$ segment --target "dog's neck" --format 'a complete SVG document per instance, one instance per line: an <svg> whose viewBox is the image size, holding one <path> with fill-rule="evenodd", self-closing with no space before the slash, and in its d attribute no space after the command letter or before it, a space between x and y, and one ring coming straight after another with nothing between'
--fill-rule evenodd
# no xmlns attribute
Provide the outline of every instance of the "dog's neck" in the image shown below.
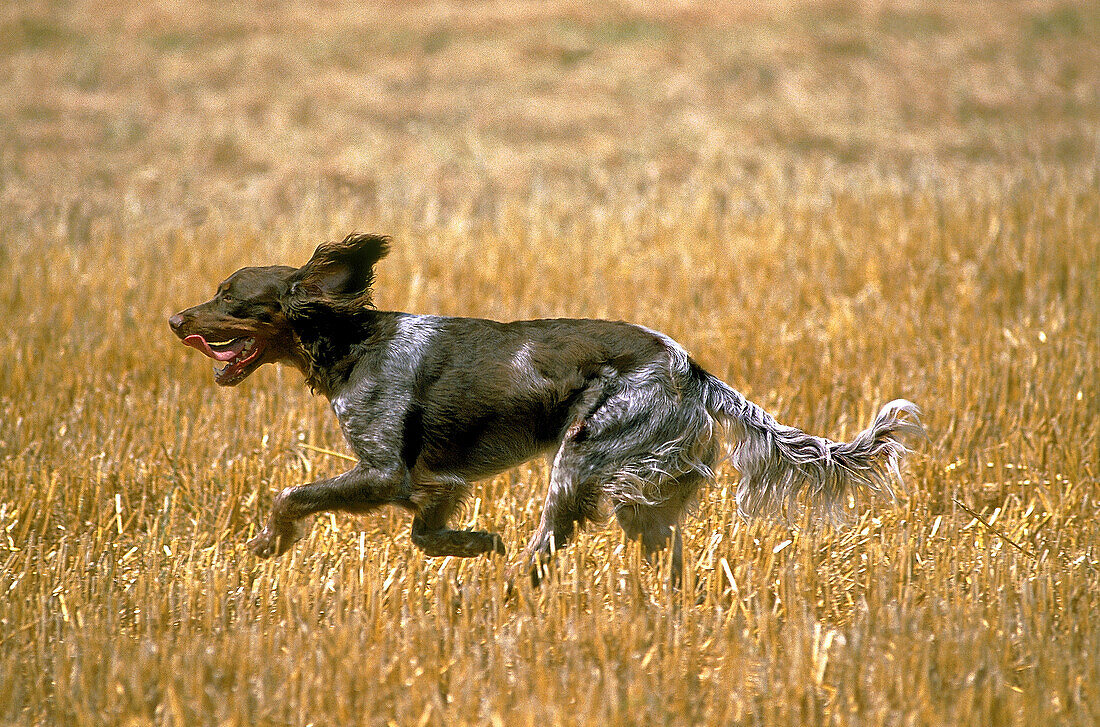
<svg viewBox="0 0 1100 727"><path fill-rule="evenodd" d="M307 383L314 392L330 398L345 385L361 355L361 348L384 342L391 336L390 328L382 322L393 315L378 311L371 307L351 312L328 312L324 315L308 316L292 321L300 360L293 363L304 373Z"/></svg>

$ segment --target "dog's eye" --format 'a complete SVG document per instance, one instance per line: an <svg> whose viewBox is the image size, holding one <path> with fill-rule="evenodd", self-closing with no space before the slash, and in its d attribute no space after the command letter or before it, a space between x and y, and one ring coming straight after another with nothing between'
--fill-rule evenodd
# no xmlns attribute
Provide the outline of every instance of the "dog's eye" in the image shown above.
<svg viewBox="0 0 1100 727"><path fill-rule="evenodd" d="M237 298L229 293L225 292L221 296L223 301L232 302L237 300Z"/></svg>

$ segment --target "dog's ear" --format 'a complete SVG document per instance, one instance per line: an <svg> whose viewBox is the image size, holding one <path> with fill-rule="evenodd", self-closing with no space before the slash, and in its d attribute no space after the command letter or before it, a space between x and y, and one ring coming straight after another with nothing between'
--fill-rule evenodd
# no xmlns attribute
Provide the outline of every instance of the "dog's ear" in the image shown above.
<svg viewBox="0 0 1100 727"><path fill-rule="evenodd" d="M374 279L374 265L389 252L389 239L384 236L362 233L353 233L340 242L324 243L318 246L310 260L290 277L289 294L293 297L305 296L313 298L345 301L362 299L369 303L371 287Z"/></svg>

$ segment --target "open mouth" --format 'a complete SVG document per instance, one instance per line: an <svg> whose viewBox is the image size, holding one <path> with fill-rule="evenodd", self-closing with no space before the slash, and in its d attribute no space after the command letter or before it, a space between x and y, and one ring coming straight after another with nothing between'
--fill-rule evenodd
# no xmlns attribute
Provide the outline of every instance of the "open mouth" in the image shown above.
<svg viewBox="0 0 1100 727"><path fill-rule="evenodd" d="M250 336L243 336L215 342L207 341L205 337L195 334L183 338L183 343L198 350L216 361L224 362L224 366L213 366L215 382L222 385L234 385L247 376L258 361L264 347L262 341Z"/></svg>

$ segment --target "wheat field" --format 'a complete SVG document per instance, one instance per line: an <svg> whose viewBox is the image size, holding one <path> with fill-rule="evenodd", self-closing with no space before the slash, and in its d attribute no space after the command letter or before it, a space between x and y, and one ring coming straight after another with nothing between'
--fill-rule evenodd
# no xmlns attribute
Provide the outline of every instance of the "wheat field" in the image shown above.
<svg viewBox="0 0 1100 727"><path fill-rule="evenodd" d="M21 725L1096 725L1100 718L1100 7L1093 3L780 2L587 6L549 3L233 3L34 0L0 9L0 724ZM684 528L687 584L675 592L613 525L588 530L554 560L552 578L537 591L513 576L540 513L548 466L538 461L477 485L459 523L501 533L510 551L497 559L429 559L410 544L406 513L320 516L286 557L261 562L244 549L280 488L342 471L348 450L325 400L311 396L296 372L266 366L233 390L214 386L207 361L169 334L167 316L211 296L218 281L245 264L303 264L316 244L356 230L392 234L395 251L378 266L379 308L508 319L559 316L628 319L669 333L704 365L787 423L839 440L854 435L884 402L901 395L921 405L929 435L907 461L900 500L852 502L850 524L837 529L806 512L781 522L739 520L733 501L738 474L725 467Z"/></svg>

